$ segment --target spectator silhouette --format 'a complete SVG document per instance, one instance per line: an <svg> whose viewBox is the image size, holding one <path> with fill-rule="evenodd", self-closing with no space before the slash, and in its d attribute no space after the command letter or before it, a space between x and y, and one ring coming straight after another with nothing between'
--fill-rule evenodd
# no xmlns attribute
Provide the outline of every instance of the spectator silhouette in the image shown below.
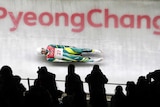
<svg viewBox="0 0 160 107"><path fill-rule="evenodd" d="M57 88L56 81L55 82L56 75L50 72L48 72L47 68L44 66L38 69L40 70L37 71L38 75L38 81L40 82L41 86L48 90L51 95L53 102L54 106L58 106L59 103L58 98L58 92Z"/></svg>
<svg viewBox="0 0 160 107"><path fill-rule="evenodd" d="M26 93L26 88L24 86L21 82L21 77L19 75L15 75L14 77L13 75L13 80L15 87L16 85L16 90L22 95L24 95L25 91Z"/></svg>
<svg viewBox="0 0 160 107"><path fill-rule="evenodd" d="M17 75L16 75L14 76L13 77L13 81L14 87L13 92L14 90L14 94L15 98L14 96L14 102L18 103L17 104L17 106L15 107L20 107L24 106L24 93L26 92L26 88L24 86L21 82L21 77Z"/></svg>
<svg viewBox="0 0 160 107"><path fill-rule="evenodd" d="M137 81L136 88L136 101L137 107L142 107L143 106L147 107L149 103L148 104L149 100L149 93L148 95L149 91L149 88L147 78L146 80L145 76L140 76Z"/></svg>
<svg viewBox="0 0 160 107"><path fill-rule="evenodd" d="M30 87L29 91L27 93L26 91L25 102L26 107L53 107L53 104L51 95L47 89L43 87L38 79L37 78L34 82L34 85Z"/></svg>
<svg viewBox="0 0 160 107"><path fill-rule="evenodd" d="M89 85L90 99L90 103L92 107L107 107L106 91L105 88L104 83L105 85L108 81L108 79L106 77L101 71L99 67L99 65L94 65L93 67L93 71L92 69L91 74L88 74L85 79L85 80L88 84Z"/></svg>
<svg viewBox="0 0 160 107"><path fill-rule="evenodd" d="M22 89L21 91L20 85L19 87L20 81L21 80L19 76L13 76L13 73L11 67L7 65L6 65L2 67L0 71L0 101L1 107L22 107L23 105L23 91L25 91L25 89Z"/></svg>
<svg viewBox="0 0 160 107"><path fill-rule="evenodd" d="M126 88L126 96L127 100L126 98L127 102L127 107L136 107L137 106L136 103L136 85L134 81L127 81Z"/></svg>
<svg viewBox="0 0 160 107"><path fill-rule="evenodd" d="M158 107L159 106L160 92L160 70L159 69L152 72L147 75L147 80L149 80L149 92L150 104L149 105L154 107Z"/></svg>
<svg viewBox="0 0 160 107"><path fill-rule="evenodd" d="M112 96L111 101L111 107L126 107L126 96L123 92L123 90L122 86L116 86L115 90L115 94Z"/></svg>
<svg viewBox="0 0 160 107"><path fill-rule="evenodd" d="M68 75L66 75L65 82L65 91L67 95L63 100L63 106L68 107L85 107L86 105L86 95L83 88L83 82L81 80L79 75L75 73L75 65L71 64L69 64L68 69Z"/></svg>

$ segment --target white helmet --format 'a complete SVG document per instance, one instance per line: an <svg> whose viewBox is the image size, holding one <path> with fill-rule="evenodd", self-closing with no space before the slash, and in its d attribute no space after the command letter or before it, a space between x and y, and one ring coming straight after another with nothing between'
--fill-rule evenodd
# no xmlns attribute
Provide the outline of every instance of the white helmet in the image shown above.
<svg viewBox="0 0 160 107"><path fill-rule="evenodd" d="M40 47L38 48L37 49L37 53L38 55L42 55L41 50L42 52L42 48Z"/></svg>

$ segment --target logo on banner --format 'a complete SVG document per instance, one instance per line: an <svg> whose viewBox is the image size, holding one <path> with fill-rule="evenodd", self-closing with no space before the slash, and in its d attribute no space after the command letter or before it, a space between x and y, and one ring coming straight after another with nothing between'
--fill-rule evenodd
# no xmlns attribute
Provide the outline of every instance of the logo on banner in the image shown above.
<svg viewBox="0 0 160 107"><path fill-rule="evenodd" d="M30 11L27 12L19 11L18 14L13 12L14 11L9 11L4 7L0 7L0 21L6 20L10 19L12 23L12 27L11 27L8 29L12 32L18 29L20 24L20 23L24 23L27 26L44 26L48 27L53 26L62 26L69 27L70 25L72 26L71 31L72 32L81 32L85 30L85 26L88 25L94 28L106 28L106 29L111 27L116 28L121 28L128 29L126 28L133 29L140 29L144 28L149 29L153 29L153 34L158 35L160 35L160 15L155 16L151 16L146 14L141 14L137 15L133 14L128 14L118 15L115 13L111 13L109 9L92 9L87 12L81 13L77 12L73 13L70 15L66 12L59 12L53 13L47 12L43 12L38 15L36 12ZM97 16L101 16L102 18L95 20L94 18L95 14ZM60 23L63 23L63 25L60 25Z"/></svg>

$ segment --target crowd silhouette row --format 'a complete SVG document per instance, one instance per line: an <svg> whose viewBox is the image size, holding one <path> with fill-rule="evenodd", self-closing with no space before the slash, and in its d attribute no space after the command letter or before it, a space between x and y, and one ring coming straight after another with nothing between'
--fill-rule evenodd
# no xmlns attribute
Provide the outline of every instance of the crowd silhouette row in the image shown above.
<svg viewBox="0 0 160 107"><path fill-rule="evenodd" d="M18 75L13 75L13 72L10 66L6 65L2 66L0 70L0 106L3 107L89 107L144 107L159 107L160 93L160 70L156 70L147 74L146 76L139 76L136 83L133 81L127 81L125 89L126 93L125 95L121 85L117 85L115 89L115 94L111 98L110 105L106 98L106 90L104 85L108 83L108 79L103 73L99 67L99 65L93 65L93 70L92 68L91 73L86 76L85 80L88 84L90 97L89 98L89 105L86 99L86 94L83 87L83 83L79 75L75 73L75 64L68 64L68 73L65 78L65 92L57 89L56 80L55 81L56 75L48 71L46 66L40 67L37 72L38 76L34 81L34 83L27 91L25 87L21 82L21 77ZM66 97L65 95L62 99L62 93L66 93ZM60 101L60 97L62 100Z"/></svg>

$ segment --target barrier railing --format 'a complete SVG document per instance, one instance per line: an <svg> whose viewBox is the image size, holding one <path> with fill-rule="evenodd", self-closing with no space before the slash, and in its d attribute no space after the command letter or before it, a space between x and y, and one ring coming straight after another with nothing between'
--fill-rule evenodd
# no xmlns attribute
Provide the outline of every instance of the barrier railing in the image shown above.
<svg viewBox="0 0 160 107"><path fill-rule="evenodd" d="M32 82L36 79L27 78L23 78L20 80L25 81L27 81L27 88L29 89L31 85L31 80ZM114 87L118 85L120 85L124 87L126 86L126 84L120 83L115 83L109 82L105 85L108 86L114 86ZM60 82L65 83L65 80L56 80L56 82ZM88 84L87 83L83 81L84 84ZM108 93L108 95L112 94L114 93ZM114 89L112 88L113 89L112 92L114 92Z"/></svg>

